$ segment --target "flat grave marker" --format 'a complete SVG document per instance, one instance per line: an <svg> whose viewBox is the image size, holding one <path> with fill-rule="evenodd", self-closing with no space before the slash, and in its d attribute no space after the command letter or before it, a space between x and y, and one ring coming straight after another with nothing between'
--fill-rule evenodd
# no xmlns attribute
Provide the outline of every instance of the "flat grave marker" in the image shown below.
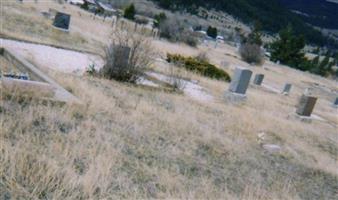
<svg viewBox="0 0 338 200"><path fill-rule="evenodd" d="M71 16L71 15L65 13L59 12L57 12L55 17L54 19L53 26L54 26L62 30L68 31L69 29L70 22Z"/></svg>

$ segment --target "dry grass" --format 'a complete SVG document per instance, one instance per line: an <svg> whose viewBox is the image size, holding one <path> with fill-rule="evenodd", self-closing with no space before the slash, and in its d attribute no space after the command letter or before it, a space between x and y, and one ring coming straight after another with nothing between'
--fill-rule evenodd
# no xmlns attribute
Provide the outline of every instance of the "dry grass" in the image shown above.
<svg viewBox="0 0 338 200"><path fill-rule="evenodd" d="M208 79L186 71L188 78L196 79L217 98L215 102L201 103L181 94L153 91L131 85L90 77L81 77L54 72L49 72L58 82L85 102L85 106L80 107L19 99L0 99L0 199L132 199L155 198L206 199L334 199L337 194L338 183L337 162L337 111L329 106L329 97L320 98L314 112L330 122L314 121L310 124L287 118L293 111L299 95L312 82L317 82L333 90L337 90L336 82L304 73L285 67L266 62L263 67L249 67L256 73L264 73L266 78L264 82L281 89L287 81L294 85L290 96L283 96L267 92L259 88L249 88L248 93L248 101L241 106L223 102L222 96L229 83ZM231 73L236 65L248 66L245 62L235 58L237 56L235 49L226 45L221 45L216 49L211 46L201 46L195 49L179 44L173 44L163 41L153 41L157 51L164 55L167 51L194 56L201 52L207 52L211 62L218 65L226 59L230 64L226 70ZM265 132L265 139L263 143L280 145L283 150L279 153L272 154L265 151L257 140L257 134ZM166 72L167 63L155 62L153 70ZM40 36L23 32L20 37L36 39ZM88 41L93 42L89 33L82 36Z"/></svg>
<svg viewBox="0 0 338 200"><path fill-rule="evenodd" d="M1 193L16 198L76 199L81 197L87 199L122 198L221 198L280 199L333 197L337 185L335 156L334 151L337 146L335 142L336 133L334 128L324 123L305 124L285 119L289 109L289 105L283 105L283 100L266 95L254 95L247 105L238 107L222 103L202 105L185 97L167 93L153 92L118 83L91 78L81 78L66 76L58 81L86 101L84 109L70 106L44 105L37 102L21 103L1 101L1 163L0 173L2 178ZM276 143L282 146L283 153L272 155L263 151L256 139L257 134L262 131L267 133L267 142ZM333 148L331 153L324 148Z"/></svg>

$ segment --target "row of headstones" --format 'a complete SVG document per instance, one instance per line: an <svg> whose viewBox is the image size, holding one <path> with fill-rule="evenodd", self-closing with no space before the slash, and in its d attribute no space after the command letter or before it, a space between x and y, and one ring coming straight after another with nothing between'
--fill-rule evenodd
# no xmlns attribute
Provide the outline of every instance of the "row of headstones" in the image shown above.
<svg viewBox="0 0 338 200"><path fill-rule="evenodd" d="M233 77L233 79L230 84L229 91L236 94L241 95L245 95L249 85L250 84L250 80L253 73L251 70L247 69L236 68L235 73ZM317 99L317 97L315 97L303 94L301 98L297 107L296 113L301 116L311 116L313 110L315 106ZM262 74L257 74L254 79L254 84L257 85L261 85L265 76ZM281 93L286 95L290 93L292 86L291 84L287 83L284 87L283 91ZM334 102L334 106L338 106L338 97L337 97Z"/></svg>
<svg viewBox="0 0 338 200"><path fill-rule="evenodd" d="M55 17L54 20L53 25L58 28L63 30L68 31L69 29L71 17L71 15L60 12L57 12ZM147 30L145 26L143 25L140 26L136 23L135 22L134 28L134 32L136 32L138 28L140 31L140 32L144 33L148 32L145 30ZM151 36L157 38L159 35L158 30L153 28L151 31ZM118 18L115 21L113 18L112 26L116 28L117 28ZM122 20L121 19L120 26L121 24L121 29L124 29L125 22Z"/></svg>

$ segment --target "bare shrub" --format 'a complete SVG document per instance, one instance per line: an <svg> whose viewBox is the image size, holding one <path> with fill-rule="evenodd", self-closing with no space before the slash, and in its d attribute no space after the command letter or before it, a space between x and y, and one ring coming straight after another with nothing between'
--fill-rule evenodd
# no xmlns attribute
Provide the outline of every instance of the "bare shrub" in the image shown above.
<svg viewBox="0 0 338 200"><path fill-rule="evenodd" d="M146 18L141 16L136 16L134 21L139 24L148 24L149 22L150 21Z"/></svg>
<svg viewBox="0 0 338 200"><path fill-rule="evenodd" d="M105 56L105 64L101 72L103 76L109 79L114 79L120 81L131 82L135 82L144 71L151 65L154 52L152 50L150 40L146 38L142 35L133 33L130 31L115 30L112 35L109 45L104 48ZM129 55L125 55L129 53Z"/></svg>
<svg viewBox="0 0 338 200"><path fill-rule="evenodd" d="M182 19L177 18L179 17L173 16L172 16L161 22L159 26L160 33L161 37L166 38L171 41L174 42L183 42L189 45L190 46L196 47L198 43L198 39L197 38L193 33L193 32L188 30L184 24Z"/></svg>
<svg viewBox="0 0 338 200"><path fill-rule="evenodd" d="M169 69L169 80L168 80L175 90L184 90L185 86L186 88L187 80L186 82L185 77L186 73L181 69L177 67L171 66Z"/></svg>
<svg viewBox="0 0 338 200"><path fill-rule="evenodd" d="M122 9L134 1L126 0L109 0L109 2L112 6L117 8Z"/></svg>
<svg viewBox="0 0 338 200"><path fill-rule="evenodd" d="M259 64L263 64L263 59L264 57L263 52L260 46L255 44L245 43L246 44L242 44L239 51L241 56L243 60L249 63Z"/></svg>
<svg viewBox="0 0 338 200"><path fill-rule="evenodd" d="M192 47L196 47L198 45L199 41L192 33L194 32L189 31L185 31L180 35L179 36L178 41L181 41L188 45Z"/></svg>
<svg viewBox="0 0 338 200"><path fill-rule="evenodd" d="M197 60L201 62L209 62L209 59L207 55L207 52L203 51L204 52L200 52L195 58Z"/></svg>

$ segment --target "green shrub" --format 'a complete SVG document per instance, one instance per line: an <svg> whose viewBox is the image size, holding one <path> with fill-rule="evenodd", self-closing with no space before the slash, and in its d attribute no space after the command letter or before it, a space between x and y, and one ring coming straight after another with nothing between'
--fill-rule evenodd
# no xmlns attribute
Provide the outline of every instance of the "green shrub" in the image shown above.
<svg viewBox="0 0 338 200"><path fill-rule="evenodd" d="M193 57L185 57L178 54L167 54L167 61L171 63L178 63L183 64L183 65L187 70L194 71L204 76L220 80L222 80L230 82L231 80L229 74L221 69L220 69L206 61L201 61Z"/></svg>

